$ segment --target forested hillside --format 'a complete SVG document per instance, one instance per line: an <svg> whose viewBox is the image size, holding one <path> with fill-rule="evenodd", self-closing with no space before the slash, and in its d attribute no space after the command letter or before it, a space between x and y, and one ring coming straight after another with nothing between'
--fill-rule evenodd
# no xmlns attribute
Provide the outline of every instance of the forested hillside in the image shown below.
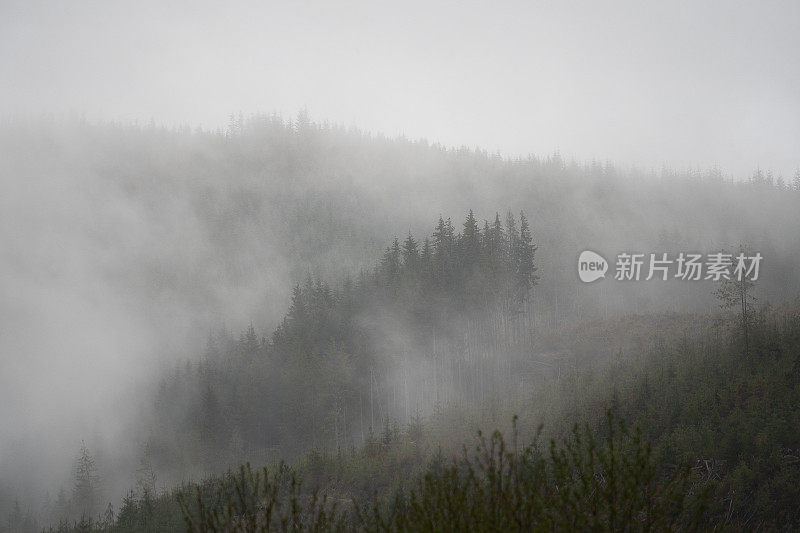
<svg viewBox="0 0 800 533"><path fill-rule="evenodd" d="M290 466L273 461L265 472L247 466L225 475L162 492L143 485L126 497L119 511L78 524L77 530L124 531L175 530L246 530L268 524L278 530L290 523L309 529L425 530L490 529L498 524L526 530L573 530L577 528L651 530L699 529L706 530L782 529L800 526L797 503L800 478L800 420L797 415L800 342L800 308L795 300L776 308L762 307L752 323L750 352L745 351L735 315L724 321L670 314L600 322L593 328L639 349L627 354L619 353L601 368L574 367L537 387L513 395L513 402L500 406L452 406L426 419L402 424L386 421L379 431L369 433L363 444L311 449ZM600 351L615 343L608 338L597 341ZM523 415L512 424L513 411ZM642 335L655 341L642 345ZM475 430L481 427L487 431L476 437ZM59 531L76 530L65 524Z"/></svg>
<svg viewBox="0 0 800 533"><path fill-rule="evenodd" d="M0 0L0 533L323 532L800 531L800 60L800 2L641 2L637 0L546 2L373 2Z"/></svg>
<svg viewBox="0 0 800 533"><path fill-rule="evenodd" d="M9 366L3 394L34 415L1 429L11 451L0 461L0 512L14 521L43 524L105 513L112 501L116 521L122 496L134 487L128 506L155 499L181 520L167 493L177 486L249 461L258 466L281 458L301 465L307 452L366 454L381 440L449 427L449 449L517 413L527 429L541 405L551 405L545 428L559 435L582 412L601 414L600 402L586 406L560 396L529 401L544 387L590 378L619 361L683 343L692 351L719 309L712 281L581 284L574 271L579 252L589 248L610 257L621 251L661 252L733 250L744 244L764 255L763 273L757 287L759 302L778 302L798 292L800 175L792 181L758 170L748 179L733 179L720 171L626 170L607 162L576 162L557 155L513 159L465 148L450 149L421 140L389 139L310 120L304 113L289 122L275 116L233 117L225 132L40 119L8 120L0 127L0 170L26 183L14 198L2 197L3 266L16 281L0 308L8 321L6 344L44 369L36 388L25 387L27 373ZM59 453L45 454L47 430L57 423L61 427ZM433 450L425 449L403 464L420 473ZM60 305L41 306L30 294L58 294ZM42 316L39 335L30 330L29 316ZM622 417L645 424L637 410ZM687 445L682 460L689 460L696 449Z"/></svg>

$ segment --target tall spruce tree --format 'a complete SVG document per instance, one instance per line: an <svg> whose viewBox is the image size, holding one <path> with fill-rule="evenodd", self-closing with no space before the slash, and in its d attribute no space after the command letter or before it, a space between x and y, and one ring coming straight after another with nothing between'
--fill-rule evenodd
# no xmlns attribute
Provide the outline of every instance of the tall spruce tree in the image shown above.
<svg viewBox="0 0 800 533"><path fill-rule="evenodd" d="M534 264L534 257L537 247L533 242L532 236L528 221L524 213L520 211L520 233L516 248L515 266L516 290L517 300L522 303L526 301L531 287L536 284L538 277L535 273L537 269Z"/></svg>
<svg viewBox="0 0 800 533"><path fill-rule="evenodd" d="M402 251L403 265L406 271L414 273L418 272L420 259L418 245L412 234L409 232L407 237L404 241Z"/></svg>
<svg viewBox="0 0 800 533"><path fill-rule="evenodd" d="M391 246L386 248L382 261L381 266L383 277L383 283L385 287L396 288L400 272L401 260L401 250L399 240L395 237Z"/></svg>
<svg viewBox="0 0 800 533"><path fill-rule="evenodd" d="M450 219L444 220L440 217L433 234L433 240L436 284L440 288L446 290L452 288L454 264L454 256L453 258L455 240L454 235L454 230Z"/></svg>
<svg viewBox="0 0 800 533"><path fill-rule="evenodd" d="M95 462L95 460L84 443L82 443L79 457L76 463L75 470L75 483L73 489L73 496L72 501L78 517L93 517L99 510L100 496L100 479Z"/></svg>
<svg viewBox="0 0 800 533"><path fill-rule="evenodd" d="M516 286L515 277L517 269L518 254L519 242L520 238L513 212L509 210L506 215L505 242L505 257L504 280L502 294L503 305L506 312L513 312L517 310Z"/></svg>
<svg viewBox="0 0 800 533"><path fill-rule="evenodd" d="M464 228L460 240L460 263L462 268L466 271L467 275L471 274L472 267L478 264L481 253L479 229L473 211L470 209L463 226Z"/></svg>

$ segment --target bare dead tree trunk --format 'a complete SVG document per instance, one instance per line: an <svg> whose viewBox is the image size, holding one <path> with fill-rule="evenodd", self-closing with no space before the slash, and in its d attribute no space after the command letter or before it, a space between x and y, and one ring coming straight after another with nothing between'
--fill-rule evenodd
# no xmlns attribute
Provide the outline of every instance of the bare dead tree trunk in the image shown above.
<svg viewBox="0 0 800 533"><path fill-rule="evenodd" d="M741 284L742 284L740 292L742 313L742 320L743 334L745 349L745 355L749 355L749 340L748 335L747 312L747 288L746 281L742 278Z"/></svg>

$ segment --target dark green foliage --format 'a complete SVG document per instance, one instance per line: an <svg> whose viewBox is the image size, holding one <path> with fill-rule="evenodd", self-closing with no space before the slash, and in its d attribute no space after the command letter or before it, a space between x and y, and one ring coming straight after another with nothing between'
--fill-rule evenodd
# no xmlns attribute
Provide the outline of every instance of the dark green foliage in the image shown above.
<svg viewBox="0 0 800 533"><path fill-rule="evenodd" d="M408 492L399 489L390 500L344 502L350 511L340 511L337 504L318 491L303 492L294 472L282 464L271 470L253 471L248 464L238 471L197 486L195 500L189 500L190 492L185 492L179 497L189 531L334 531L348 529L379 531L647 531L695 530L701 525L706 493L696 485L688 468L660 469L638 431L630 432L623 423L608 414L605 437L599 439L591 430L574 428L570 439L560 443L552 441L547 451L542 450L537 441L518 449L516 433L510 446L497 430L488 439L481 435L475 453L468 454L465 447L461 457L448 465L440 453L434 457L424 474ZM391 443L391 429L386 428L383 446Z"/></svg>
<svg viewBox="0 0 800 533"><path fill-rule="evenodd" d="M435 457L425 474L408 495L400 490L389 504L377 502L369 509L360 509L361 522L368 530L391 531L664 531L698 529L704 506L704 493L692 493L692 480L688 468L662 471L655 462L649 445L643 441L638 431L631 433L624 424L608 414L606 437L599 440L591 430L574 427L571 438L562 443L551 441L548 451L542 450L537 441L518 449L516 433L510 445L497 430L488 439L481 434L475 453L469 455L465 448L461 457L446 466L440 455Z"/></svg>
<svg viewBox="0 0 800 533"><path fill-rule="evenodd" d="M558 389L535 394L524 416L529 427L545 421L547 428L566 418L581 418L596 427L598 408L610 408L619 416L642 429L643 436L653 444L653 453L661 464L693 464L694 471L708 486L711 495L705 523L739 530L755 528L796 529L800 524L800 462L795 460L800 444L800 332L800 305L795 301L778 309L762 308L752 324L749 355L744 352L742 336L736 334L720 336L710 321L704 334L678 342L653 346L620 359L600 372L574 372L559 382ZM732 317L732 324L738 324L739 317Z"/></svg>
<svg viewBox="0 0 800 533"><path fill-rule="evenodd" d="M315 490L308 494L302 492L301 485L294 472L281 463L271 472L266 468L254 472L249 463L241 467L237 473L230 472L217 480L212 480L196 487L196 501L188 501L190 492L181 493L179 500L188 530L192 532L247 532L270 531L332 531L345 530L346 515L338 510L336 502L329 502L327 495L321 495Z"/></svg>

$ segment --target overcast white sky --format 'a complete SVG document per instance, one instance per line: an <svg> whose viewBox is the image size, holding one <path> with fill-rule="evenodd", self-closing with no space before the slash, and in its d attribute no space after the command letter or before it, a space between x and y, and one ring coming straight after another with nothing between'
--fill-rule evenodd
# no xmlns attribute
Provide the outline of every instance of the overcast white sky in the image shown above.
<svg viewBox="0 0 800 533"><path fill-rule="evenodd" d="M210 127L224 125L230 112L278 112L288 117L305 105L314 120L328 120L393 135L401 133L454 145L479 146L509 154L546 154L556 149L581 161L594 157L658 168L666 162L676 167L718 165L741 178L758 165L789 177L800 164L800 2L667 1L507 2L276 2L46 2L1 0L0 13L0 115L81 112L90 118L131 120Z"/></svg>

